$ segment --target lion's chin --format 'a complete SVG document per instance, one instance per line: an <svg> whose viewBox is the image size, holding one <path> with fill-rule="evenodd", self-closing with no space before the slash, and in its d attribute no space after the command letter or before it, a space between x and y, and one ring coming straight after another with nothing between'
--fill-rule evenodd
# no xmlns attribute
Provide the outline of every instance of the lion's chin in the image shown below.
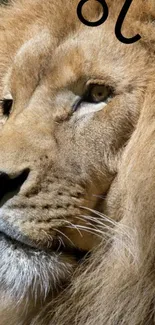
<svg viewBox="0 0 155 325"><path fill-rule="evenodd" d="M0 262L0 292L6 292L11 297L16 298L16 301L21 302L26 299L27 300L31 299L35 301L35 303L43 301L50 295L55 296L63 286L68 282L77 262L74 257L66 253L59 251L46 251L31 247L11 239L2 233L0 235L0 253L1 257Z"/></svg>

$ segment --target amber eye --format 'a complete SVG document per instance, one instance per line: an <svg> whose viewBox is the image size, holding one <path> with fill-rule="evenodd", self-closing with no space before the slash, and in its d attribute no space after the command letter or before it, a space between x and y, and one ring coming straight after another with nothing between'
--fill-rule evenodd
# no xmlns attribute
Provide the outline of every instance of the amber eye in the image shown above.
<svg viewBox="0 0 155 325"><path fill-rule="evenodd" d="M110 88L112 87L101 84L90 84L87 89L85 93L81 98L76 101L72 107L72 109L75 113L79 107L82 107L82 104L90 103L95 104L101 103L103 102L107 104L114 96L115 93L113 88Z"/></svg>
<svg viewBox="0 0 155 325"><path fill-rule="evenodd" d="M13 100L11 99L2 99L4 100L0 100L0 104L3 112L3 116L4 115L8 117L10 114L13 103Z"/></svg>
<svg viewBox="0 0 155 325"><path fill-rule="evenodd" d="M112 95L112 89L111 91L110 87L103 85L90 85L90 88L88 90L87 97L87 101L89 101L95 103L103 102L108 101L109 97L110 99Z"/></svg>

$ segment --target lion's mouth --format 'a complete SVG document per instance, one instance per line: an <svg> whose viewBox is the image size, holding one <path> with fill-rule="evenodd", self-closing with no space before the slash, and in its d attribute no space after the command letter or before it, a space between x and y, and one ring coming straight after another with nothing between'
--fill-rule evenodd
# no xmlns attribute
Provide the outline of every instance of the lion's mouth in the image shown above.
<svg viewBox="0 0 155 325"><path fill-rule="evenodd" d="M88 252L82 249L75 246L68 245L63 241L62 236L58 236L54 235L51 241L47 243L33 241L33 240L19 231L18 229L8 222L6 218L0 218L0 241L3 241L3 239L10 245L14 248L18 249L22 249L26 251L31 250L36 251L48 251L48 253L61 253L74 256L79 260L85 256ZM11 199L15 196L17 196L20 191L20 189L23 184L27 179L30 171L26 169L16 177L9 177L5 174L5 180L3 188L0 189L0 210L3 215L3 207L7 201Z"/></svg>
<svg viewBox="0 0 155 325"><path fill-rule="evenodd" d="M9 232L8 229L5 231L0 231L0 241L1 241L5 240L8 244L10 246L15 250L22 250L26 252L36 252L40 251L53 254L62 254L70 256L70 255L75 257L74 258L78 261L79 261L84 258L84 256L88 255L88 252L80 249L76 247L67 246L67 245L64 246L63 242L59 241L57 238L53 238L52 244L47 247L47 244L46 246L37 244L29 239L28 237L21 235L17 235L15 231Z"/></svg>

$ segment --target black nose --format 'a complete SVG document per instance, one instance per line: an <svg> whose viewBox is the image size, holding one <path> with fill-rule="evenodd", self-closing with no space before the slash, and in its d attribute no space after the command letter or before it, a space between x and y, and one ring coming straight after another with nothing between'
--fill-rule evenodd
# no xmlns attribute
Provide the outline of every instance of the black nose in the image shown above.
<svg viewBox="0 0 155 325"><path fill-rule="evenodd" d="M6 173L2 171L0 171L0 206L2 206L7 200L11 198L15 195L17 195L20 190L21 187L26 180L28 176L29 172L29 169L24 169L20 174L20 175L13 177Z"/></svg>

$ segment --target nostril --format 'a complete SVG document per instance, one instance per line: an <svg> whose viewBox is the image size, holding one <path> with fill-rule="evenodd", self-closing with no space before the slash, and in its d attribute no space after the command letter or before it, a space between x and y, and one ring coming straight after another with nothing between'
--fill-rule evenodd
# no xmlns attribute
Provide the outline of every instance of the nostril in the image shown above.
<svg viewBox="0 0 155 325"><path fill-rule="evenodd" d="M20 190L21 187L28 177L30 170L28 169L24 169L17 177L13 177L13 178L8 174L1 171L0 172L0 198L1 202L0 203L0 207L9 199L16 195L17 195Z"/></svg>
<svg viewBox="0 0 155 325"><path fill-rule="evenodd" d="M0 171L0 182L4 182L9 180L9 175L7 173L3 172Z"/></svg>

